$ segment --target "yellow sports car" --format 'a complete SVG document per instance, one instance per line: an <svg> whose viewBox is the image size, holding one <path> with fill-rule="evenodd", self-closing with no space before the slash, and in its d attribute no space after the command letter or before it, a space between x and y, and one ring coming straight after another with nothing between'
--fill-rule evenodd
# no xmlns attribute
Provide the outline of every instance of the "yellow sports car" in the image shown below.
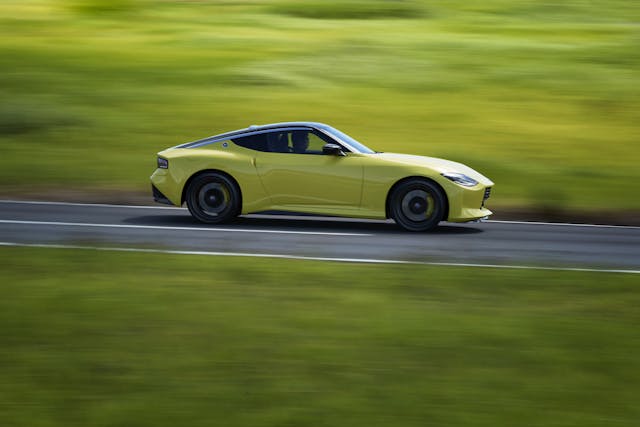
<svg viewBox="0 0 640 427"><path fill-rule="evenodd" d="M151 177L154 201L180 206L186 203L191 214L198 220L208 223L222 223L239 215L271 210L339 216L381 219L392 218L399 226L412 231L432 230L440 221L465 222L484 218L492 213L484 207L494 182L463 164L431 157L375 152L344 133L326 124L310 122L289 122L257 126L221 134L170 148L158 153L157 168Z"/></svg>

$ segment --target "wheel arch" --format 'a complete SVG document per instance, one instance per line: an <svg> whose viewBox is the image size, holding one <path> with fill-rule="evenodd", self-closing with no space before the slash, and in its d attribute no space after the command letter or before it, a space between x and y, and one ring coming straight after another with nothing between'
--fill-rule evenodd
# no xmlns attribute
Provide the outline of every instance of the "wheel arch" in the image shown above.
<svg viewBox="0 0 640 427"><path fill-rule="evenodd" d="M188 178L183 187L181 194L181 205L185 204L186 198L186 193L192 181L199 176L209 173L216 173L224 176L230 180L234 184L238 190L239 196L239 208L238 213L242 212L242 206L243 202L242 189L237 180L230 174L224 171L216 169L205 169L194 173Z"/></svg>
<svg viewBox="0 0 640 427"><path fill-rule="evenodd" d="M397 187L401 184L407 181L412 180L419 180L426 181L436 186L442 193L444 197L445 202L443 219L446 220L449 216L449 198L447 193L444 189L439 183L432 179L424 176L414 175L416 176L408 176L398 180L391 187L388 191L386 196L385 205L385 214L387 219L391 218L390 201L391 196Z"/></svg>

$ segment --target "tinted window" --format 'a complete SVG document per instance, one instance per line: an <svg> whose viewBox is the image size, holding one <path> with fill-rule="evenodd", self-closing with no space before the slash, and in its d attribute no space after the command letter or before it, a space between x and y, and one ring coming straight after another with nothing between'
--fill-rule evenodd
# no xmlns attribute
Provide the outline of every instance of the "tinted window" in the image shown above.
<svg viewBox="0 0 640 427"><path fill-rule="evenodd" d="M303 130L295 130L290 132L291 148L291 152L298 154L323 154L323 147L327 142L336 143L333 141L323 135L311 131Z"/></svg>
<svg viewBox="0 0 640 427"><path fill-rule="evenodd" d="M288 132L283 131L281 132L271 132L267 134L266 133L268 151L272 152L281 153L287 153L291 152L291 148L289 136Z"/></svg>
<svg viewBox="0 0 640 427"><path fill-rule="evenodd" d="M338 142L323 134L310 129L300 129L296 130L276 131L240 137L231 139L232 142L242 147L257 151L277 153L312 154L323 155L323 146L327 143L332 143L340 145Z"/></svg>
<svg viewBox="0 0 640 427"><path fill-rule="evenodd" d="M273 132L267 134L267 144L269 152L301 154L323 154L323 147L327 142L337 143L326 136L309 129L292 130Z"/></svg>
<svg viewBox="0 0 640 427"><path fill-rule="evenodd" d="M231 139L232 142L242 147L257 151L269 151L267 138L267 134L257 134L236 138Z"/></svg>

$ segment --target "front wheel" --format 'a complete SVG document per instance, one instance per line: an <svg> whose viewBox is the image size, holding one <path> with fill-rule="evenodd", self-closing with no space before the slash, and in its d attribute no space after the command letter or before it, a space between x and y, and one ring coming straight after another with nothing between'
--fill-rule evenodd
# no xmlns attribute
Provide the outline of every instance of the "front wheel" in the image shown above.
<svg viewBox="0 0 640 427"><path fill-rule="evenodd" d="M426 231L435 228L444 218L446 201L445 196L440 188L433 183L425 180L417 179L410 179L398 185L393 191L390 197L390 212L392 217L398 225L407 230L412 231Z"/></svg>
<svg viewBox="0 0 640 427"><path fill-rule="evenodd" d="M198 176L191 181L188 187L186 197L187 206L192 216L202 222L209 223L221 223L226 222L238 215L240 208L240 192L235 183L226 176L218 173L210 172Z"/></svg>

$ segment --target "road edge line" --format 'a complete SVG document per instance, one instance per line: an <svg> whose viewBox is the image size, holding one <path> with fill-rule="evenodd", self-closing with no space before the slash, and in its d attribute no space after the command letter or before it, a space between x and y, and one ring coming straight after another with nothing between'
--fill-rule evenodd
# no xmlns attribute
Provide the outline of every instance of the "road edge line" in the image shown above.
<svg viewBox="0 0 640 427"><path fill-rule="evenodd" d="M245 257L300 260L365 264L389 264L435 266L450 267L484 268L553 271L628 274L640 274L640 270L610 269L581 268L577 267L555 267L472 263L437 262L358 258L340 258L305 256L288 255L284 254L252 253L205 251L159 249L127 247L106 247L79 245L47 244L8 242L0 242L0 247L25 247L51 249L72 249L114 252L152 253L157 254L186 255L212 256Z"/></svg>
<svg viewBox="0 0 640 427"><path fill-rule="evenodd" d="M0 203L15 204L33 204L50 205L73 206L96 207L122 208L143 209L174 210L182 210L182 207L174 206L160 206L128 205L116 204L94 203L65 202L47 201L10 200L0 199ZM604 228L637 229L640 229L640 226L613 225L603 224L574 223L552 222L528 221L489 220L485 220L480 222L503 224L534 225L566 226L579 227ZM310 215L301 217L307 219L315 217ZM280 217L277 215L269 216L275 218ZM349 217L343 217L346 219L354 219ZM334 218L341 218L339 217L331 217Z"/></svg>

